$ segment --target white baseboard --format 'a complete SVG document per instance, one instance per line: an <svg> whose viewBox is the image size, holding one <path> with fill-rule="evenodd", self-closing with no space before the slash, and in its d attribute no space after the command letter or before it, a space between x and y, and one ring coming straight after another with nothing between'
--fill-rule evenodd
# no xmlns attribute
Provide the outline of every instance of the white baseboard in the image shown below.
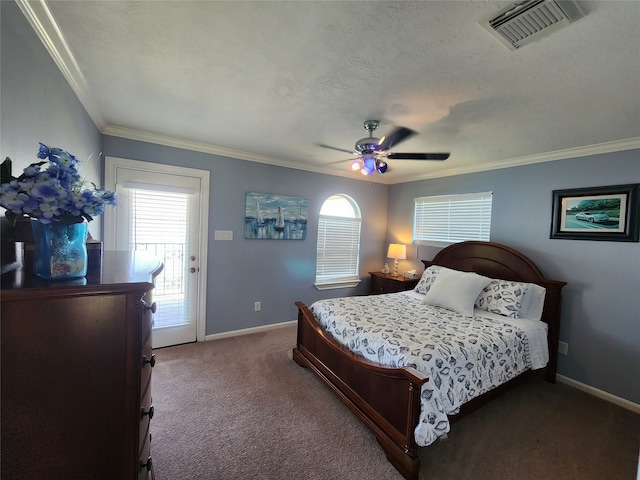
<svg viewBox="0 0 640 480"><path fill-rule="evenodd" d="M632 411L636 413L640 414L640 405L630 401L595 388L559 374L557 374L556 379L560 382L590 394L594 396Z"/></svg>
<svg viewBox="0 0 640 480"><path fill-rule="evenodd" d="M267 331L281 328L296 325L297 323L297 319L292 321L284 322L269 325L238 330L216 334L205 335L205 341L215 340L220 339L244 335Z"/></svg>

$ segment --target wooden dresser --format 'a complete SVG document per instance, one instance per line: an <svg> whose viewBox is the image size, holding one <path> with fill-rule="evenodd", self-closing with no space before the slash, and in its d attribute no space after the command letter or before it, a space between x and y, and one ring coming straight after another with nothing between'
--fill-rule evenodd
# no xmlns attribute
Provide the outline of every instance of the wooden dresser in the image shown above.
<svg viewBox="0 0 640 480"><path fill-rule="evenodd" d="M57 282L44 281L21 269L1 275L1 476L3 480L59 479L106 480L152 479L153 475L150 440L150 420L153 415L151 392L151 373L155 360L151 347L153 277L163 269L160 262L125 252L104 252L102 268L89 269L86 279Z"/></svg>
<svg viewBox="0 0 640 480"><path fill-rule="evenodd" d="M389 274L385 274L380 272L369 272L371 279L370 293L372 294L393 293L414 289L420 279L410 279L406 278L401 274L395 277Z"/></svg>

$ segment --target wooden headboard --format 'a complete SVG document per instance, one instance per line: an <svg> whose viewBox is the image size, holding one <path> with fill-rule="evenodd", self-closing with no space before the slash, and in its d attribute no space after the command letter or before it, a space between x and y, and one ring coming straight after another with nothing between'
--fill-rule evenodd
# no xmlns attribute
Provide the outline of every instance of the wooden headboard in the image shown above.
<svg viewBox="0 0 640 480"><path fill-rule="evenodd" d="M544 307L541 320L548 324L549 362L545 375L546 380L555 383L555 376L557 365L557 355L561 310L561 290L567 283L545 278L536 265L523 254L507 246L492 242L468 241L450 245L437 253L431 261L423 260L424 266L438 265L457 270L476 273L495 279L500 279L538 284L546 289Z"/></svg>

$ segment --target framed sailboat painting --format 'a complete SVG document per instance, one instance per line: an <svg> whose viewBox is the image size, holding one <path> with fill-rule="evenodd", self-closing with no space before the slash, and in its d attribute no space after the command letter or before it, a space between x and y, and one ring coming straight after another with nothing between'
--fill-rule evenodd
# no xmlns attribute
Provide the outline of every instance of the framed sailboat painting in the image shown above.
<svg viewBox="0 0 640 480"><path fill-rule="evenodd" d="M247 192L245 198L245 226L244 230L246 239L304 240L306 238L308 203L308 198L251 192Z"/></svg>

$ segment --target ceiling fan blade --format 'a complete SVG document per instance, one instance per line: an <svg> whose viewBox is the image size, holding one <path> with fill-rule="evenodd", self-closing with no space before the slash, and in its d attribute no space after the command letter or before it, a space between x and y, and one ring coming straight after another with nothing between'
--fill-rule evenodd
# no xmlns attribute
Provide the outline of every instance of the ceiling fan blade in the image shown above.
<svg viewBox="0 0 640 480"><path fill-rule="evenodd" d="M382 138L380 143L376 151L386 151L390 149L394 146L417 133L417 132L408 128L404 127L397 127L391 132L387 135Z"/></svg>
<svg viewBox="0 0 640 480"><path fill-rule="evenodd" d="M320 147L334 150L347 153L354 155L358 155L358 152L352 151L354 150L349 150L335 147L323 144L315 144Z"/></svg>
<svg viewBox="0 0 640 480"><path fill-rule="evenodd" d="M437 160L442 161L448 159L451 153L391 153L387 155L387 159L404 160Z"/></svg>

